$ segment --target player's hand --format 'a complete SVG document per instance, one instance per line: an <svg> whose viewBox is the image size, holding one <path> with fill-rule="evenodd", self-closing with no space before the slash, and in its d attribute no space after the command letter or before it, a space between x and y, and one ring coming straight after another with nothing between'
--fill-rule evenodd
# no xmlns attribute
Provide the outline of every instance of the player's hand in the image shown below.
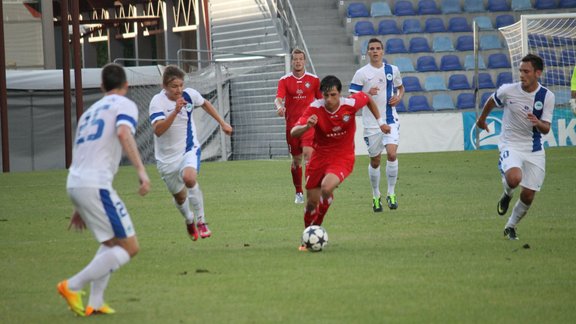
<svg viewBox="0 0 576 324"><path fill-rule="evenodd" d="M226 135L232 135L233 129L230 124L229 124L225 122L220 126Z"/></svg>
<svg viewBox="0 0 576 324"><path fill-rule="evenodd" d="M150 190L151 184L147 174L145 171L139 173L140 184L138 193L140 194L138 195L145 196Z"/></svg>
<svg viewBox="0 0 576 324"><path fill-rule="evenodd" d="M318 120L318 117L316 115L312 115L308 118L307 122L307 126L311 128L312 127L313 127L317 124Z"/></svg>
<svg viewBox="0 0 576 324"><path fill-rule="evenodd" d="M179 113L183 107L187 104L186 100L183 98L181 97L176 100L175 112Z"/></svg>
<svg viewBox="0 0 576 324"><path fill-rule="evenodd" d="M282 107L277 108L277 112L278 116L284 117L285 116L285 112L286 108L282 106Z"/></svg>
<svg viewBox="0 0 576 324"><path fill-rule="evenodd" d="M86 230L86 225L77 210L74 210L73 214L72 214L68 228L68 230L73 229L78 232L82 232L85 228Z"/></svg>
<svg viewBox="0 0 576 324"><path fill-rule="evenodd" d="M489 133L490 131L485 120L481 120L479 118L476 122L476 126L481 129L484 130Z"/></svg>
<svg viewBox="0 0 576 324"><path fill-rule="evenodd" d="M532 123L532 125L536 127L539 123L540 121L534 114L530 113L528 113L527 116L528 120Z"/></svg>
<svg viewBox="0 0 576 324"><path fill-rule="evenodd" d="M391 127L389 125L385 124L384 124L380 126L381 131L385 134L390 134L391 130Z"/></svg>
<svg viewBox="0 0 576 324"><path fill-rule="evenodd" d="M380 89L378 88L380 87L373 87L369 89L368 94L370 94L372 96L377 95Z"/></svg>
<svg viewBox="0 0 576 324"><path fill-rule="evenodd" d="M392 106L396 106L401 100L401 98L399 96L395 95L390 98L389 103Z"/></svg>

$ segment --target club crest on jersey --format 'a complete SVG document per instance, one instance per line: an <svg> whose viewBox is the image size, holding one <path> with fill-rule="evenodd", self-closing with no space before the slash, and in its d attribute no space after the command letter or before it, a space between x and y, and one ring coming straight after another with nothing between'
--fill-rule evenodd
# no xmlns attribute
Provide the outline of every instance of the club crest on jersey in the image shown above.
<svg viewBox="0 0 576 324"><path fill-rule="evenodd" d="M308 82L306 82L305 85L306 88L310 88L311 86L312 85Z"/></svg>
<svg viewBox="0 0 576 324"><path fill-rule="evenodd" d="M392 74L387 74L386 77L388 81L391 81L393 77Z"/></svg>
<svg viewBox="0 0 576 324"><path fill-rule="evenodd" d="M192 112L193 108L193 105L191 103L187 103L185 107L186 111L188 112Z"/></svg>
<svg viewBox="0 0 576 324"><path fill-rule="evenodd" d="M536 103L535 101L534 108L536 110L542 110L543 108L543 103L541 101L537 101Z"/></svg>
<svg viewBox="0 0 576 324"><path fill-rule="evenodd" d="M348 122L350 120L351 116L347 114L343 116L342 119L344 122Z"/></svg>

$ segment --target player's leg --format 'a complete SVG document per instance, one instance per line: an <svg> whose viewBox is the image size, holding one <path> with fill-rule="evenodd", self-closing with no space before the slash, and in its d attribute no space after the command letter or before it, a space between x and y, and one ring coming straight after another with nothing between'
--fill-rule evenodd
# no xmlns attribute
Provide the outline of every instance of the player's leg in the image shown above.
<svg viewBox="0 0 576 324"><path fill-rule="evenodd" d="M384 150L383 139L383 135L380 131L380 133L367 136L364 137L370 159L370 162L368 166L368 173L371 186L372 190L372 206L374 212L383 212L380 189L381 173L380 169L381 159L381 154Z"/></svg>
<svg viewBox="0 0 576 324"><path fill-rule="evenodd" d="M190 203L188 197L188 191L183 181L180 171L180 163L176 163L169 165L168 164L164 165L159 163L157 166L159 172L168 190L173 196L173 201L175 206L185 220L186 229L189 236L194 241L198 239L198 232L197 232L194 220L194 216L190 208Z"/></svg>
<svg viewBox="0 0 576 324"><path fill-rule="evenodd" d="M288 129L286 132L286 138L289 152L292 158L290 168L292 179L293 184L295 189L295 197L294 202L299 204L304 202L302 183L302 170L303 148L302 149L300 138L296 138L291 136Z"/></svg>
<svg viewBox="0 0 576 324"><path fill-rule="evenodd" d="M328 173L322 180L321 189L321 193L319 202L318 207L318 215L314 221L314 225L322 225L325 216L333 200L333 192L341 182L341 179L336 175L332 173Z"/></svg>
<svg viewBox="0 0 576 324"><path fill-rule="evenodd" d="M502 216L506 213L509 207L509 204L513 196L514 190L519 185L522 180L523 155L511 150L506 149L508 148L501 148L498 166L502 175L502 180L503 192L497 206L497 213Z"/></svg>
<svg viewBox="0 0 576 324"><path fill-rule="evenodd" d="M204 207L203 191L202 192L197 179L200 168L200 149L193 149L193 150L185 154L184 159L182 173L183 180L188 190L188 196L194 213L196 217L196 223L202 239L210 237L212 233L207 225Z"/></svg>
<svg viewBox="0 0 576 324"><path fill-rule="evenodd" d="M397 182L398 174L398 168L397 151L398 145L394 144L386 144L387 162L386 166L387 184L387 204L390 209L397 209L398 205L397 198L395 192L395 187Z"/></svg>

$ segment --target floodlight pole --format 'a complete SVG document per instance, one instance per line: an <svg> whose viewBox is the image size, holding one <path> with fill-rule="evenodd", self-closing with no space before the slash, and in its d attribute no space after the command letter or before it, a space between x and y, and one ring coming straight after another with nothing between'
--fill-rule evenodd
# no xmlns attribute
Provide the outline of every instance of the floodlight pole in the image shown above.
<svg viewBox="0 0 576 324"><path fill-rule="evenodd" d="M76 121L78 121L81 116L83 112L83 98L82 75L82 68L81 55L80 42L79 19L79 5L78 1L72 0L71 3L72 29L72 41L74 56L73 58L74 62L75 88L76 110Z"/></svg>
<svg viewBox="0 0 576 324"><path fill-rule="evenodd" d="M1 123L2 145L2 164L3 172L10 172L9 146L8 127L7 86L6 79L5 51L3 21L3 5L1 0L0 2L0 52L2 59L0 59L0 117Z"/></svg>
<svg viewBox="0 0 576 324"><path fill-rule="evenodd" d="M72 159L72 142L71 111L71 99L70 95L71 91L70 78L70 57L69 34L68 28L69 24L68 17L68 0L61 0L61 23L62 45L62 60L63 82L64 117L65 145L65 162L66 168L70 167Z"/></svg>

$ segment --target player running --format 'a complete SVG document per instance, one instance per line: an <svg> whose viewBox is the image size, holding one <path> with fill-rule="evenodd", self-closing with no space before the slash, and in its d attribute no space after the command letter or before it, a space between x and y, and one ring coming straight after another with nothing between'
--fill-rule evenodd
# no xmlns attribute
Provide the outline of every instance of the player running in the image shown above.
<svg viewBox="0 0 576 324"><path fill-rule="evenodd" d="M319 88L319 81L318 77L305 71L306 60L305 53L299 49L294 49L291 54L291 63L292 71L284 76L279 80L277 93L275 101L275 105L279 116L284 116L286 120L286 138L289 151L292 157L291 171L293 183L296 191L295 202L300 204L304 202L302 187L302 165L303 159L305 164L309 161L313 152L312 143L314 136L313 128L298 139L290 135L290 131L303 112L313 100L322 98Z"/></svg>
<svg viewBox="0 0 576 324"><path fill-rule="evenodd" d="M201 152L195 125L192 115L194 107L200 106L213 118L219 123L221 128L227 135L231 135L233 130L231 126L223 120L211 103L203 98L200 93L193 89L184 87L185 73L179 68L175 66L167 66L164 71L162 79L163 89L160 93L154 96L149 105L149 118L154 130L154 137L155 157L157 161L157 168L169 191L173 196L176 207L185 219L185 224L190 238L195 242L199 237L208 238L212 234L206 223L204 208L203 195L197 180L201 159ZM193 212L190 208L191 203Z"/></svg>
<svg viewBox="0 0 576 324"><path fill-rule="evenodd" d="M334 76L327 76L321 80L320 88L324 98L314 101L304 112L290 132L293 137L299 137L306 133L310 128L315 128L314 147L315 151L308 166L306 181L307 197L304 216L304 223L305 227L312 225L322 225L326 213L333 200L333 192L338 185L344 181L352 172L355 160L354 143L354 137L356 128L355 113L363 107L367 105L380 126L380 132L390 133L390 127L380 116L378 108L371 97L362 92L358 92L347 98L340 98L342 86L340 80ZM306 251L306 246L300 246L299 250Z"/></svg>

